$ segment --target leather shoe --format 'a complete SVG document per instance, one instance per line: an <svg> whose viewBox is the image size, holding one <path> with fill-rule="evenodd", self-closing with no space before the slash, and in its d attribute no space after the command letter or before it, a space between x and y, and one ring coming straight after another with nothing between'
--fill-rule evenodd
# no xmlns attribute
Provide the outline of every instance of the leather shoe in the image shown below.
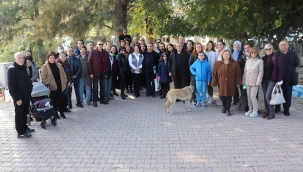
<svg viewBox="0 0 303 172"><path fill-rule="evenodd" d="M60 112L60 116L65 119L66 117L64 113L65 112Z"/></svg>
<svg viewBox="0 0 303 172"><path fill-rule="evenodd" d="M226 113L226 108L224 106L221 111L221 113Z"/></svg>
<svg viewBox="0 0 303 172"><path fill-rule="evenodd" d="M82 108L83 108L83 104L81 103L79 103L79 107Z"/></svg>
<svg viewBox="0 0 303 172"><path fill-rule="evenodd" d="M227 108L226 113L227 116L231 116L230 109L228 109Z"/></svg>
<svg viewBox="0 0 303 172"><path fill-rule="evenodd" d="M71 112L68 108L63 111L65 112Z"/></svg>
<svg viewBox="0 0 303 172"><path fill-rule="evenodd" d="M270 114L265 118L269 120L271 119L274 119L275 118L275 114Z"/></svg>
<svg viewBox="0 0 303 172"><path fill-rule="evenodd" d="M100 101L100 104L105 104L105 105L109 103L106 101Z"/></svg>
<svg viewBox="0 0 303 172"><path fill-rule="evenodd" d="M270 114L267 112L263 114L262 117L265 118Z"/></svg>
<svg viewBox="0 0 303 172"><path fill-rule="evenodd" d="M61 118L56 112L55 116L57 119L61 119Z"/></svg>
<svg viewBox="0 0 303 172"><path fill-rule="evenodd" d="M72 105L70 103L68 106L68 109L72 109Z"/></svg>
<svg viewBox="0 0 303 172"><path fill-rule="evenodd" d="M119 95L115 92L114 91L113 95L117 96Z"/></svg>
<svg viewBox="0 0 303 172"><path fill-rule="evenodd" d="M288 112L286 111L283 112L285 116L290 116L289 110Z"/></svg>
<svg viewBox="0 0 303 172"><path fill-rule="evenodd" d="M19 139L25 138L29 138L33 135L26 133L25 133L21 135L18 134L17 137Z"/></svg>
<svg viewBox="0 0 303 172"><path fill-rule="evenodd" d="M125 99L125 96L123 95L120 97L123 99Z"/></svg>
<svg viewBox="0 0 303 172"><path fill-rule="evenodd" d="M96 101L93 102L93 107L97 107L98 106Z"/></svg>
<svg viewBox="0 0 303 172"><path fill-rule="evenodd" d="M30 133L35 132L35 129L31 129L29 127L26 131L26 133Z"/></svg>

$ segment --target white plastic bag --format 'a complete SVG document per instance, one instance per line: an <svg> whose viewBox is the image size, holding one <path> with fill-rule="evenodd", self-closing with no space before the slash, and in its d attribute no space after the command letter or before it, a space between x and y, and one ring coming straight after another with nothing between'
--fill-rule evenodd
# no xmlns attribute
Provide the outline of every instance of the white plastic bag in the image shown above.
<svg viewBox="0 0 303 172"><path fill-rule="evenodd" d="M161 86L158 80L157 81L157 76L154 80L155 86L155 92L158 92L161 88Z"/></svg>
<svg viewBox="0 0 303 172"><path fill-rule="evenodd" d="M5 91L4 89L4 93L5 101L6 103L11 102L9 101L13 102L12 98L9 92L10 91L6 89Z"/></svg>
<svg viewBox="0 0 303 172"><path fill-rule="evenodd" d="M278 105L282 104L286 102L283 96L283 92L281 86L279 85L275 85L275 87L273 89L270 102L270 105Z"/></svg>

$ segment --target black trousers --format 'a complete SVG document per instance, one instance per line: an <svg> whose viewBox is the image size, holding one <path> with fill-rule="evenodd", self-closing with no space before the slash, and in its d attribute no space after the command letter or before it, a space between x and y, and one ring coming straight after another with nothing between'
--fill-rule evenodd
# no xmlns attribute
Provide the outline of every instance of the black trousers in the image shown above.
<svg viewBox="0 0 303 172"><path fill-rule="evenodd" d="M235 88L235 96L233 96L233 103L238 103L239 101L240 96L241 94L239 94L239 87L240 89L240 93L242 93L243 89L243 87L241 84L240 86Z"/></svg>
<svg viewBox="0 0 303 172"><path fill-rule="evenodd" d="M174 83L175 89L178 89L183 88L189 85L189 77L178 75L180 74L176 74L174 78Z"/></svg>
<svg viewBox="0 0 303 172"><path fill-rule="evenodd" d="M124 92L126 84L126 77L125 76L121 76L120 74L119 78L120 82L121 96L124 95Z"/></svg>
<svg viewBox="0 0 303 172"><path fill-rule="evenodd" d="M223 107L227 108L225 109L230 109L232 100L232 96L220 96L221 102L222 100Z"/></svg>
<svg viewBox="0 0 303 172"><path fill-rule="evenodd" d="M213 97L213 87L211 85L207 85L208 95L211 97Z"/></svg>
<svg viewBox="0 0 303 172"><path fill-rule="evenodd" d="M62 112L65 110L64 106L64 102L63 93L60 91L51 91L52 99L52 103L55 109L56 113L57 115L58 113L58 109L61 113Z"/></svg>
<svg viewBox="0 0 303 172"><path fill-rule="evenodd" d="M148 95L155 95L155 84L153 76L152 78L152 73L148 71L145 71L146 86L148 93Z"/></svg>
<svg viewBox="0 0 303 172"><path fill-rule="evenodd" d="M129 71L129 74L127 78L126 77L126 82L127 86L126 84L126 89L128 89L128 86L130 90L132 90L133 78L132 76L134 75Z"/></svg>
<svg viewBox="0 0 303 172"><path fill-rule="evenodd" d="M283 80L283 85L282 83L281 87L283 91L283 96L286 102L282 104L284 105L283 106L284 112L289 113L289 110L291 106L292 91L292 87L290 79L290 77L285 77ZM276 110L280 111L281 109L281 105L275 105Z"/></svg>
<svg viewBox="0 0 303 172"><path fill-rule="evenodd" d="M25 133L28 128L27 123L27 115L29 112L30 99L30 95L28 96L24 96L20 99L22 100L22 104L19 106L17 105L15 100L14 99L15 113L15 127L17 131L18 134L21 135L25 134Z"/></svg>
<svg viewBox="0 0 303 172"><path fill-rule="evenodd" d="M168 91L170 89L169 86L170 83L160 83L161 85L161 89L166 89Z"/></svg>
<svg viewBox="0 0 303 172"><path fill-rule="evenodd" d="M140 84L142 73L136 74L135 75L133 72L132 77L134 84L134 92L137 97L139 94L140 88Z"/></svg>
<svg viewBox="0 0 303 172"><path fill-rule="evenodd" d="M115 90L117 83L117 73L116 72L112 72L112 85L111 89L113 93L116 92Z"/></svg>

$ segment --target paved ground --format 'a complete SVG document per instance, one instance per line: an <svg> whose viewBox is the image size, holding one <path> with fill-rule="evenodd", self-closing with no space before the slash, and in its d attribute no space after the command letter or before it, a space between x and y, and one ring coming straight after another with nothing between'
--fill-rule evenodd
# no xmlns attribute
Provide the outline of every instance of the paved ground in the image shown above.
<svg viewBox="0 0 303 172"><path fill-rule="evenodd" d="M209 106L205 109L198 109L192 108L193 112L186 112L183 107L183 103L177 103L175 110L175 115L166 114L163 99L141 97L136 99L130 98L123 100L117 97L107 105L100 105L96 108L92 107L74 108L72 113L67 114L67 119L60 119L56 128L49 123L46 129L42 129L39 123L33 122L31 127L37 130L30 139L17 139L14 127L14 118L13 105L0 100L0 172L11 171L17 172L22 171L88 171L105 172L109 171L124 172L173 172L240 171L303 171L303 114L303 100L298 98L293 98L293 105L291 109L291 116L287 117L280 113L276 115L276 119L268 121L261 117L253 118L245 117L243 112L232 110L233 115L229 117L220 113L220 107L214 104ZM259 101L263 103L262 93Z"/></svg>

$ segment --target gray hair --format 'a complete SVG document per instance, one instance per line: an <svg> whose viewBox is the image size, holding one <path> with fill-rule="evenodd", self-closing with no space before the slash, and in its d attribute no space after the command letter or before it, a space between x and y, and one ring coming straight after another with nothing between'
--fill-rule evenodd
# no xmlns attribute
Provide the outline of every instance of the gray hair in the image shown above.
<svg viewBox="0 0 303 172"><path fill-rule="evenodd" d="M18 53L15 53L14 58L15 60L19 54L20 55L24 56L24 54L20 52L16 52Z"/></svg>

